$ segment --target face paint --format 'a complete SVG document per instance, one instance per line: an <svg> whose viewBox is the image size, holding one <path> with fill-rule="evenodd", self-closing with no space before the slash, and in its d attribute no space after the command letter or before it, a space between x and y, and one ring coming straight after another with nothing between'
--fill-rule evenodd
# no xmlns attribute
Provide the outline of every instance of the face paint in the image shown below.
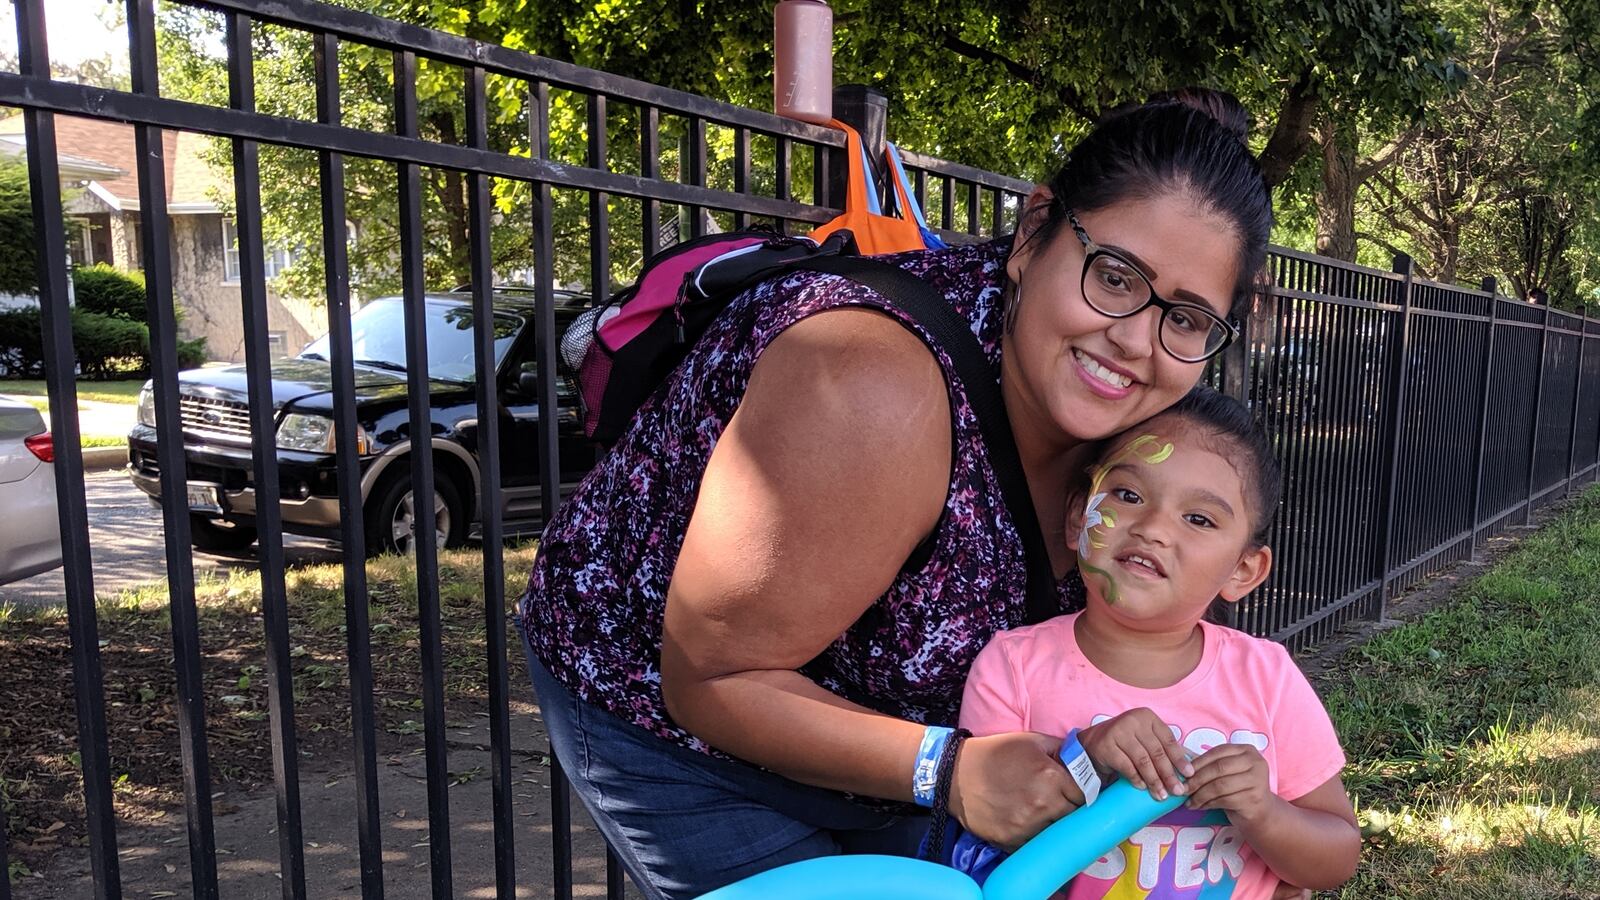
<svg viewBox="0 0 1600 900"><path fill-rule="evenodd" d="M1105 480L1116 467L1136 457L1152 465L1160 464L1172 455L1174 448L1171 442L1160 444L1158 436L1146 433L1131 441L1108 459L1091 470L1089 497L1078 542L1079 566L1081 574L1098 576L1105 582L1104 599L1109 604L1115 603L1119 597L1116 581L1110 572L1088 562L1093 551L1106 547L1105 543L1097 539L1096 529L1100 533L1116 527L1114 509L1100 509L1108 494L1101 490Z"/></svg>

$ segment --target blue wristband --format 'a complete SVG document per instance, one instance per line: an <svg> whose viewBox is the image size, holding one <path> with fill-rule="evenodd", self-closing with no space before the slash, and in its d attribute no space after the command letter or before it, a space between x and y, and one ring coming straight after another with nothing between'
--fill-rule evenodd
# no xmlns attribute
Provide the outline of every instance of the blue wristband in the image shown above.
<svg viewBox="0 0 1600 900"><path fill-rule="evenodd" d="M918 805L929 808L934 807L938 765L945 748L954 730L948 727L936 726L927 726L920 745L913 778L913 799Z"/></svg>
<svg viewBox="0 0 1600 900"><path fill-rule="evenodd" d="M1078 737L1079 729L1071 729L1059 753L1060 759L1083 794L1085 799L1084 806L1092 805L1098 797L1102 786L1101 780Z"/></svg>

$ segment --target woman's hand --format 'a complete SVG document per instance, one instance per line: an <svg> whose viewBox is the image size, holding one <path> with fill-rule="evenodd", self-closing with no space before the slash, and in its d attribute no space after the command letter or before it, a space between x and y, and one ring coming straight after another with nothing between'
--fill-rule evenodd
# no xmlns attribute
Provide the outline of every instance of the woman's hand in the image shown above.
<svg viewBox="0 0 1600 900"><path fill-rule="evenodd" d="M1195 760L1194 773L1188 784L1190 795L1186 805L1194 809L1220 809L1227 812L1231 821L1238 823L1258 823L1274 804L1284 802L1271 792L1268 763L1253 745L1229 743L1214 747Z"/></svg>
<svg viewBox="0 0 1600 900"><path fill-rule="evenodd" d="M967 830L990 843L1012 851L1045 827L1082 805L1083 795L1056 756L1061 744L1061 737L1029 732L1016 732L967 739L961 746L952 778L949 809Z"/></svg>
<svg viewBox="0 0 1600 900"><path fill-rule="evenodd" d="M1179 772L1186 778L1194 774L1195 768L1189 761L1186 752L1177 742L1168 726L1149 708L1136 708L1078 732L1079 741L1098 768L1113 770L1138 788L1149 790L1157 800L1164 800L1169 793L1181 796L1190 790L1179 777Z"/></svg>

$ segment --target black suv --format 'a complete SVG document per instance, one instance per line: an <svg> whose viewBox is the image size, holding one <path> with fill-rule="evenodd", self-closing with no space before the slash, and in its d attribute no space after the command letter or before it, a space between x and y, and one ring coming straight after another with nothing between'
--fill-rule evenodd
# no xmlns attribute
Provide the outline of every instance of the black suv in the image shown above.
<svg viewBox="0 0 1600 900"><path fill-rule="evenodd" d="M410 432L402 299L390 297L374 300L351 316L362 492L367 553L407 552L416 515L410 480ZM188 370L179 375L180 408L187 462L188 500L194 546L207 551L240 551L256 540L255 509L245 366ZM440 546L458 546L477 530L480 471L470 295L454 292L427 295L426 311L435 489L432 516ZM298 357L272 362L272 381L282 515L286 532L338 539L340 519L334 445L332 380L327 336L308 345ZM535 371L534 303L532 296L497 289L494 295L497 379L502 407L500 460L507 536L527 535L540 529L541 489ZM574 386L564 377L558 383L561 482L570 487L594 464L597 450L583 436ZM148 382L139 398L138 423L129 435L130 476L159 505L160 487L153 397ZM561 331L588 305L584 296L562 293L557 296L556 321Z"/></svg>

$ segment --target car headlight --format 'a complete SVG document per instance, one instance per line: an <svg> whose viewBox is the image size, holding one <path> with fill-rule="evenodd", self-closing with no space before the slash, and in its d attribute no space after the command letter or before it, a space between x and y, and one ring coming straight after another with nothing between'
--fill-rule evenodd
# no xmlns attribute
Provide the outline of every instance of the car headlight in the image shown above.
<svg viewBox="0 0 1600 900"><path fill-rule="evenodd" d="M290 413L284 416L277 429L277 446L281 449L327 453L333 453L336 449L333 421L329 417L313 414ZM357 454L366 454L369 450L367 435L358 425L356 435Z"/></svg>
<svg viewBox="0 0 1600 900"><path fill-rule="evenodd" d="M137 405L137 420L140 425L155 428L156 424L156 416L152 382L147 381L139 391Z"/></svg>

